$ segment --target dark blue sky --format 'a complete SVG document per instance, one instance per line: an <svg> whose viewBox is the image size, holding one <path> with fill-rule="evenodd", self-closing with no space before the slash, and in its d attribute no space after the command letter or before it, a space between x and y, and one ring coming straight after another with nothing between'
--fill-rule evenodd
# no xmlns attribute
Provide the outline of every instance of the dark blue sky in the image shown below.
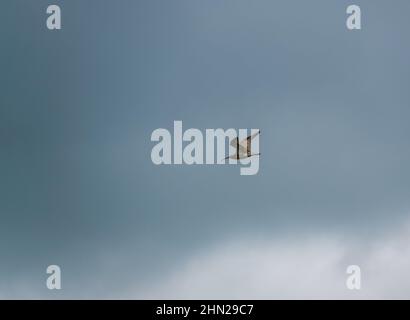
<svg viewBox="0 0 410 320"><path fill-rule="evenodd" d="M160 282L192 257L229 240L273 236L282 240L304 234L312 236L320 232L358 236L362 245L395 228L407 219L410 199L410 128L408 121L410 114L410 43L408 39L410 2L406 1L353 1L362 7L362 31L346 30L346 8L351 1L238 0L108 1L52 1L62 8L62 31L46 30L46 9L50 1L5 1L0 3L0 86L0 297L75 297L82 298L132 296L134 289ZM231 166L154 166L151 161L151 132L157 128L172 128L174 120L182 120L185 128L258 128L262 130L260 170L257 176L239 176L239 169ZM63 291L50 293L45 287L45 268L51 264L59 264L63 271Z"/></svg>

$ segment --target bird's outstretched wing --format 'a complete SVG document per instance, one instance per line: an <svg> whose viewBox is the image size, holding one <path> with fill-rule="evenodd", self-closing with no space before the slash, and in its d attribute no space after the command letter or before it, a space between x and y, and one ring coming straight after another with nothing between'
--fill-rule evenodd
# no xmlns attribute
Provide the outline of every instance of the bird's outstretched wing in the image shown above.
<svg viewBox="0 0 410 320"><path fill-rule="evenodd" d="M245 153L249 156L251 155L251 143L252 139L256 137L256 136L260 134L260 129L257 133L253 133L255 134L249 136L245 139L241 141L239 145L243 148Z"/></svg>
<svg viewBox="0 0 410 320"><path fill-rule="evenodd" d="M258 135L260 134L260 129L258 132L254 133L254 134L249 136L245 139L244 139L239 143L242 145L246 145L248 141L252 140L254 138Z"/></svg>

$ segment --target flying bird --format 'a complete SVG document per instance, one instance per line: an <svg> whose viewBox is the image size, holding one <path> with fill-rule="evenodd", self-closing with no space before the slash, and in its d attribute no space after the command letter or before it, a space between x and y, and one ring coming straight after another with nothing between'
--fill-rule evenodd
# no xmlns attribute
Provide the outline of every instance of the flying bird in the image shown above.
<svg viewBox="0 0 410 320"><path fill-rule="evenodd" d="M236 148L236 153L232 155L225 158L224 160L229 159L235 159L237 160L246 158L254 156L259 156L260 154L261 153L252 154L251 151L251 142L253 138L260 134L260 129L258 132L254 134L249 136L245 139L240 142L238 137L231 141L230 144L232 147Z"/></svg>

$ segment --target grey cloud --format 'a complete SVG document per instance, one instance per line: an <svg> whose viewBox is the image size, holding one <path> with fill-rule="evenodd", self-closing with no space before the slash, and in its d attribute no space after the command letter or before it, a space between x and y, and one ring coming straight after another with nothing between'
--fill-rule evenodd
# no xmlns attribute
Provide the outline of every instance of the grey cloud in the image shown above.
<svg viewBox="0 0 410 320"><path fill-rule="evenodd" d="M364 235L362 242L370 242L378 233L382 239L408 217L410 182L409 115L410 45L407 40L409 0L398 0L387 7L385 1L357 1L364 13L363 31L351 33L345 29L345 9L349 1L192 0L117 1L54 1L63 8L62 32L49 32L45 27L45 11L48 1L1 1L0 10L8 13L0 21L2 35L0 117L0 289L3 297L114 297L122 293L143 295L131 290L185 265L199 252L204 256L230 239L253 239L261 234L274 235L282 246L279 255L285 254L286 240L301 232L312 238L319 232L335 240L334 251L341 255L345 247L336 241L340 235ZM171 128L174 120L182 120L186 128L260 128L262 132L260 143L261 158L259 174L253 177L240 177L237 168L218 166L154 166L150 159L152 131L159 127ZM63 270L63 291L56 296L44 289L45 269L48 264L60 264ZM311 246L307 250L320 261L336 264L326 248ZM270 247L262 241L254 246ZM298 242L288 250L297 251Z"/></svg>

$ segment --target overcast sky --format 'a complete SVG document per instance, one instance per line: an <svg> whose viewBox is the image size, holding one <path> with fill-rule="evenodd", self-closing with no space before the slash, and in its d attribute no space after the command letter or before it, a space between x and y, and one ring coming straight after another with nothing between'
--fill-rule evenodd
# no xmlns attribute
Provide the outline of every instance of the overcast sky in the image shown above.
<svg viewBox="0 0 410 320"><path fill-rule="evenodd" d="M195 0L51 1L62 6L62 31L49 31L46 27L46 9L50 1L3 0L0 5L0 298L293 298L339 297L344 298L410 298L410 251L406 246L410 239L410 125L410 43L408 39L410 2L406 0L387 1L267 0ZM236 166L155 166L151 161L151 134L157 127L172 130L173 120L182 120L184 128L261 128L259 174L241 177ZM362 266L362 292L351 292L345 288L346 268L350 263ZM353 2L362 8L362 31L346 30L346 7ZM46 266L57 263L62 269L62 291L46 290Z"/></svg>

